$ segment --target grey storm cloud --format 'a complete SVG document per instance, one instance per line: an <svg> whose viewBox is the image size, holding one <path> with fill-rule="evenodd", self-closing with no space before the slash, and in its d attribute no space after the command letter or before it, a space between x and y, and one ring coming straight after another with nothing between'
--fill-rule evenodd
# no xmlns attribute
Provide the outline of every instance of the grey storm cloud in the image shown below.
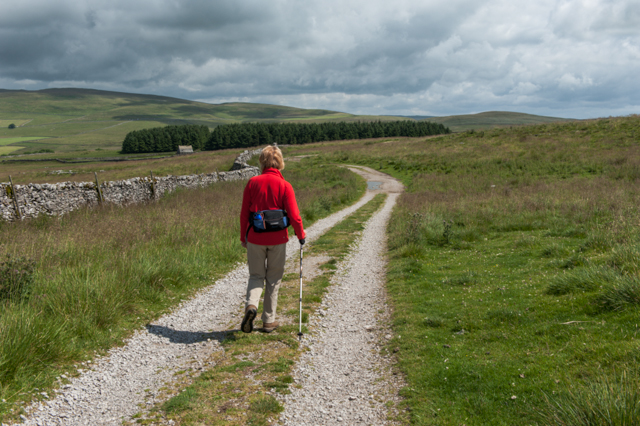
<svg viewBox="0 0 640 426"><path fill-rule="evenodd" d="M436 115L476 112L495 109L574 117L638 113L640 85L636 78L640 63L640 4L632 0L553 0L429 1L331 0L304 2L297 0L207 0L109 0L21 0L0 16L0 88L84 87L158 94L213 102L238 101L277 103L303 107L318 107L358 113Z"/></svg>

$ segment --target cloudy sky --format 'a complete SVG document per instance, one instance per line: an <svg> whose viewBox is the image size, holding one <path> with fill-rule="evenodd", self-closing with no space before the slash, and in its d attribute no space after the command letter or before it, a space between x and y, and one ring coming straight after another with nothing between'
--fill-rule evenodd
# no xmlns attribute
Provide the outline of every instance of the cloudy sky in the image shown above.
<svg viewBox="0 0 640 426"><path fill-rule="evenodd" d="M361 114L433 115L465 114L493 110L517 111L552 116L583 118L640 113L640 2L636 0L319 0L23 0L12 2L6 1L0 19L0 88L32 90L51 87L81 87L163 95L215 103L234 101L273 103L308 108L322 108Z"/></svg>

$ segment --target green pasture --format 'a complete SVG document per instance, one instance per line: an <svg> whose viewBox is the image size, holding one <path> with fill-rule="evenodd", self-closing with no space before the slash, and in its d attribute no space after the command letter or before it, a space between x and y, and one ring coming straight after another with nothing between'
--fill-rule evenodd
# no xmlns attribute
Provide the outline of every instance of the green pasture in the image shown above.
<svg viewBox="0 0 640 426"><path fill-rule="evenodd" d="M124 137L128 132L145 128L165 126L162 122L139 121L99 121L87 122L81 121L79 122L53 122L53 123L22 127L11 130L0 129L0 141L4 140L7 136L20 137L25 141L31 141L24 145L28 151L43 149L53 149L57 153L99 149L112 151L115 156L119 155L118 152L121 148Z"/></svg>
<svg viewBox="0 0 640 426"><path fill-rule="evenodd" d="M7 128L11 124L15 124L17 127L22 125L30 121L29 119L0 119L0 128Z"/></svg>
<svg viewBox="0 0 640 426"><path fill-rule="evenodd" d="M334 162L367 165L400 178L408 190L400 197L388 228L389 245L388 294L392 305L395 336L386 349L397 356L408 383L402 392L413 425L640 425L640 335L640 116L517 127L428 138L318 144L312 147L286 147L286 155L317 154L308 160L318 165Z"/></svg>
<svg viewBox="0 0 640 426"><path fill-rule="evenodd" d="M21 146L0 146L0 155L9 154L13 152L25 148Z"/></svg>
<svg viewBox="0 0 640 426"><path fill-rule="evenodd" d="M4 138L0 137L0 146L10 145L10 144L23 142L28 141L44 139L41 137L20 137Z"/></svg>

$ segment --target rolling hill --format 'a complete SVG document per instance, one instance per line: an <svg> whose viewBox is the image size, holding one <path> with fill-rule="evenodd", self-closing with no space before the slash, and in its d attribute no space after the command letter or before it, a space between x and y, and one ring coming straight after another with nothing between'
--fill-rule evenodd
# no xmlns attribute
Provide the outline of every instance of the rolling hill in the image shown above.
<svg viewBox="0 0 640 426"><path fill-rule="evenodd" d="M457 132L471 130L483 130L498 127L504 127L516 125L541 124L564 121L573 121L573 119L566 119L562 118L541 116L529 114L512 112L491 111L476 114L448 116L440 117L430 117L425 120L443 124L450 128L453 132Z"/></svg>
<svg viewBox="0 0 640 426"><path fill-rule="evenodd" d="M17 127L9 130L4 124L0 130L0 154L31 152L46 149L61 152L75 152L100 149L110 151L110 155L119 150L125 136L129 131L172 124L201 124L213 127L222 124L245 122L281 122L294 121L301 122L395 120L400 118L387 116L361 116L320 109L306 109L264 104L240 103L210 104L168 97L84 89L48 89L36 91L13 90L0 90L0 122L6 124L15 123ZM3 138L20 138L9 144L1 144Z"/></svg>
<svg viewBox="0 0 640 426"><path fill-rule="evenodd" d="M169 97L75 88L34 90L0 90L0 155L30 153L46 150L65 155L84 156L117 155L125 135L132 130L175 124L201 124L213 127L223 124L246 122L305 122L395 120L425 118L421 116L410 117L358 115L319 109L304 109L267 104L239 103L210 104ZM447 125L452 131L477 130L500 126L547 123L564 119L509 112L486 112L480 114L443 117L430 117L425 119ZM6 128L12 123L16 125L15 129Z"/></svg>

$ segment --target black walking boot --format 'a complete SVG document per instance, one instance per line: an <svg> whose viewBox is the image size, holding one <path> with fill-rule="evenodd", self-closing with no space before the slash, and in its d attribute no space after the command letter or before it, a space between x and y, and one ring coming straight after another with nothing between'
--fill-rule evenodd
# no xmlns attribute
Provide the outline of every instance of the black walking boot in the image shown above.
<svg viewBox="0 0 640 426"><path fill-rule="evenodd" d="M241 326L241 330L246 333L251 333L253 329L253 322L257 315L257 308L253 305L249 305L246 309L245 314Z"/></svg>

